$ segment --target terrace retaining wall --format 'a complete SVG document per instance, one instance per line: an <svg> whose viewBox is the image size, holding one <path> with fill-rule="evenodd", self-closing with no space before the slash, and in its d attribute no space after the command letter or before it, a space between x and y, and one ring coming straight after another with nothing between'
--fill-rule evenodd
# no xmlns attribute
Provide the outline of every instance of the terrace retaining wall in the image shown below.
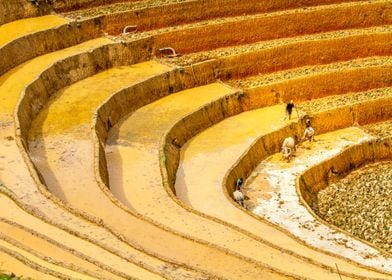
<svg viewBox="0 0 392 280"><path fill-rule="evenodd" d="M281 0L279 3L273 0L249 0L245 1L229 0L196 1L195 0L171 3L154 7L147 7L121 12L116 12L101 17L107 27L106 31L110 34L118 34L122 32L125 25L137 25L137 29L140 31L150 30L169 26L185 24L204 20L208 20L221 17L230 17L246 15L258 13L269 13L280 10L327 4L332 4L344 2L351 2L351 0L346 1L338 0L324 0L320 1L308 0L297 1L293 0Z"/></svg>
<svg viewBox="0 0 392 280"><path fill-rule="evenodd" d="M159 54L158 48L168 47L172 47L179 53L183 54L208 50L227 46L240 45L285 37L290 37L320 32L321 29L325 32L343 29L358 28L386 25L392 23L392 3L377 3L363 3L356 5L349 5L326 7L315 9L310 8L304 11L298 12L285 12L241 19L234 21L229 21L218 24L203 25L191 28L175 30L158 34L153 36L155 43L154 53ZM241 36L232 36L232 34L241 34Z"/></svg>
<svg viewBox="0 0 392 280"><path fill-rule="evenodd" d="M384 139L380 139L368 141L348 148L334 157L324 161L308 169L298 177L297 184L297 190L306 203L312 208L314 203L316 203L316 196L319 191L327 187L330 182L330 170L332 169L341 175L346 174L366 164L373 163L380 161L391 160L392 158L392 138L388 138ZM387 106L391 106L392 102L390 102Z"/></svg>
<svg viewBox="0 0 392 280"><path fill-rule="evenodd" d="M37 7L28 0L2 0L0 3L0 25L10 22L25 18L39 16L47 14L50 12L50 6L45 4L41 5Z"/></svg>
<svg viewBox="0 0 392 280"><path fill-rule="evenodd" d="M388 87L392 85L392 65L375 65L377 66L355 68L342 70L338 69L330 72L326 72L316 73L312 75L303 75L296 78L289 79L268 84L264 86L250 88L245 91L245 96L244 105L248 110L271 105L276 103L293 99L297 101L303 101L320 98L332 95L337 95L349 92L358 92L377 88Z"/></svg>
<svg viewBox="0 0 392 280"><path fill-rule="evenodd" d="M389 120L392 116L392 98L381 98L372 101L349 105L318 113L312 116L312 125L319 134L344 128L356 123L365 124L375 122ZM291 124L270 134L259 137L250 147L238 160L228 172L225 177L224 184L225 191L231 195L233 193L236 180L241 177L247 178L260 162L272 154L280 151L281 145L285 137L289 136L296 136L300 138L304 129L303 121L299 121ZM308 187L303 187L301 193L304 197L305 201L311 202L316 191ZM306 186L315 185L316 179L310 179L312 175L310 173L305 176L302 176ZM317 174L325 173L313 171ZM391 151L389 145L389 155ZM318 179L322 175L317 175Z"/></svg>
<svg viewBox="0 0 392 280"><path fill-rule="evenodd" d="M80 80L112 67L124 65L129 65L149 59L150 55L148 51L149 40L140 40L124 44L114 43L97 48L87 53L81 53L70 56L65 59L55 63L43 72L30 84L24 90L17 106L16 113L16 122L17 132L27 144L28 133L31 127L32 122L54 93L63 88Z"/></svg>
<svg viewBox="0 0 392 280"><path fill-rule="evenodd" d="M16 39L8 43L0 48L0 57L2 58L0 61L0 75L15 67L20 64L33 58L44 54L66 48L94 38L96 38L102 35L102 28L100 20L87 20L89 21L76 22L72 22L58 26L58 27L32 33Z"/></svg>

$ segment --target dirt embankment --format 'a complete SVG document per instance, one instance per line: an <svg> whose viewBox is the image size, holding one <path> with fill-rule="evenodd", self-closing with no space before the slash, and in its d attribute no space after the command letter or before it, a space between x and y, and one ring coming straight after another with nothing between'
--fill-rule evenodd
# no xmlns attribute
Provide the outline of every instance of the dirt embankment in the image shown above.
<svg viewBox="0 0 392 280"><path fill-rule="evenodd" d="M298 105L298 108L305 112L310 112L314 113L324 111L338 107L344 106L348 104L352 104L364 102L380 98L385 98L392 97L392 88L388 87L386 88L380 88L373 90L361 92L355 92L338 96L335 95L304 102ZM374 132L380 133L383 128L378 126L372 126Z"/></svg>

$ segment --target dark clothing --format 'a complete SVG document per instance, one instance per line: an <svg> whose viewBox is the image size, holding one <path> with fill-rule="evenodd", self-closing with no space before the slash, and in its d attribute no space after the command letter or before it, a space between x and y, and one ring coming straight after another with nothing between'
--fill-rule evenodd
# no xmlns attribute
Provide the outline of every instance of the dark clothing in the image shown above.
<svg viewBox="0 0 392 280"><path fill-rule="evenodd" d="M243 179L242 178L238 178L236 182L236 187L235 188L236 190L240 190L241 187L243 183Z"/></svg>
<svg viewBox="0 0 392 280"><path fill-rule="evenodd" d="M291 115L293 109L295 105L293 104L295 103L289 103L286 105L286 109L287 113Z"/></svg>

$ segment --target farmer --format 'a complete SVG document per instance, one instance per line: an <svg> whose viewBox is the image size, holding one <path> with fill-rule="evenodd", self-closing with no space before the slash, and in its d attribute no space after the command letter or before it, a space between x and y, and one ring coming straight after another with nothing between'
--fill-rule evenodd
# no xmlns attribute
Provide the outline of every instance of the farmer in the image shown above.
<svg viewBox="0 0 392 280"><path fill-rule="evenodd" d="M235 191L233 192L233 196L235 200L239 205L243 207L244 205L244 199L245 199L243 194L241 190L241 187L243 183L243 179L242 178L238 178L236 182Z"/></svg>
<svg viewBox="0 0 392 280"><path fill-rule="evenodd" d="M297 112L297 116L299 117L298 111L293 101L294 100L290 100L290 102L286 104L286 115L285 120L288 117L289 120L291 120L291 117L293 109L295 108Z"/></svg>
<svg viewBox="0 0 392 280"><path fill-rule="evenodd" d="M239 178L236 180L236 184L235 189L240 189L242 186L243 182L243 178Z"/></svg>
<svg viewBox="0 0 392 280"><path fill-rule="evenodd" d="M314 136L315 132L310 123L310 121L308 118L306 121L306 127L303 136L301 140L301 142L308 140L311 142L314 140Z"/></svg>

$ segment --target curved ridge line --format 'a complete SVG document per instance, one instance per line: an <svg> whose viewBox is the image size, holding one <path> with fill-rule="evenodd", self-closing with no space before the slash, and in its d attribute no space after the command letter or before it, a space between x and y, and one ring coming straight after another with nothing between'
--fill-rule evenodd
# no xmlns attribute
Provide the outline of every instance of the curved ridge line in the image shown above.
<svg viewBox="0 0 392 280"><path fill-rule="evenodd" d="M104 182L99 171L99 167L101 159L104 155L101 157L99 152L101 140L96 132L98 130L94 129L92 140L94 144L94 155L95 153L94 168L97 182L101 189L114 204L126 212L134 216L152 224L166 231L200 244L208 246L224 252L231 255L241 259L245 260L265 269L278 273L285 276L291 277L294 279L304 279L304 278L293 275L283 271L273 268L267 264L256 261L253 259L245 257L240 254L212 243L191 236L191 235L174 230L167 226L163 224L148 217L143 216L137 212L131 210L118 200L108 189L111 189ZM108 98L96 111L95 117L93 119L93 127L96 128L99 112L107 103L114 95ZM119 91L115 95L120 93L123 91Z"/></svg>
<svg viewBox="0 0 392 280"><path fill-rule="evenodd" d="M95 135L94 136L99 140L94 140L95 144L96 151L95 153L98 158L100 158L99 153L99 143L103 142L101 140L100 142L99 136ZM99 174L99 163L96 163L95 166L96 174ZM335 272L334 268L333 268L330 266L324 265L324 268L330 269L331 271ZM97 116L95 118L93 127L96 127L96 123L98 118ZM276 247L276 249L283 249L280 247ZM359 277L353 274L352 273L353 277ZM103 183L104 184L104 188L107 188L107 186ZM103 108L102 107L105 105L102 105L99 110ZM358 265L357 263L353 262L353 264ZM118 201L117 199L113 197L113 199ZM319 252L321 252L326 253L323 251L320 250ZM266 243L264 243L269 245L272 247L270 244ZM362 267L367 269L369 268L367 267ZM314 263L316 261L312 260L313 262ZM96 115L99 115L98 112ZM108 102L107 100L104 104L107 102ZM352 274L348 274L346 275L350 275ZM101 179L98 180L102 180L102 177ZM143 218L147 219L146 217ZM167 226L162 225L165 227ZM111 98L107 99L110 100L110 99ZM315 263L315 264L319 264L317 263ZM322 264L319 265L322 266ZM294 255L297 256L299 255ZM305 259L308 260L310 259Z"/></svg>
<svg viewBox="0 0 392 280"><path fill-rule="evenodd" d="M89 262L97 267L107 271L116 275L127 279L128 275L127 275L112 268L96 260L91 257L65 245L35 230L10 220L0 217L0 221L9 225L20 229L26 232L28 232L37 237L44 240L65 251L80 258ZM98 277L99 275L92 274L91 276Z"/></svg>
<svg viewBox="0 0 392 280"><path fill-rule="evenodd" d="M249 147L227 172L222 182L222 188L223 192L226 197L233 205L235 207L242 211L246 212L249 215L258 220L264 221L289 235L291 235L294 239L298 239L299 242L306 246L315 250L326 254L349 262L359 267L388 275L392 275L391 272L369 266L367 266L342 256L331 252L325 251L319 248L307 244L302 240L297 237L287 230L283 228L278 227L270 222L255 214L250 211L245 210L234 203L232 198L227 192L228 187L229 183L228 182L228 178L231 174L231 173L235 172L235 169L244 158L248 155L252 148L261 143L264 145L264 137L275 132L259 136L256 140L251 143ZM295 125L297 129L302 126L296 120ZM314 115L320 115L330 110L319 112ZM284 127L279 130L284 130L291 126L291 124ZM346 106L351 106L350 104Z"/></svg>
<svg viewBox="0 0 392 280"><path fill-rule="evenodd" d="M383 254L389 258L392 258L392 253L389 252L364 239L362 239L350 232L334 225L334 224L327 222L316 214L303 197L302 193L300 189L300 181L303 175L308 172L320 165L333 159L336 159L342 156L341 154L347 152L356 148L356 147L360 147L371 144L377 146L381 145L376 137L372 139L368 140L358 144L355 144L342 150L339 154L330 157L320 162L315 165L311 166L296 176L295 183L296 187L296 191L299 199L301 203L316 220L325 225L343 233L357 240L366 244L370 247L372 247L379 251ZM385 160L389 159L372 159L367 158L360 164L367 164L373 162L377 162ZM392 136L382 140L384 142L388 142L392 144ZM392 275L392 273L387 271L388 274Z"/></svg>
<svg viewBox="0 0 392 280"><path fill-rule="evenodd" d="M40 78L43 72L34 80L34 81L25 87L18 101L14 112L15 134L15 140L24 161L28 168L29 172L38 188L38 189L41 194L60 208L85 221L96 225L103 226L105 229L119 240L139 251L151 257L156 258L176 266L176 263L166 261L165 259L157 257L156 255L150 254L143 250L141 250L128 242L120 234L109 229L105 226L103 224L102 220L85 213L81 213L81 211L64 204L62 201L48 191L41 179L42 177L32 162L27 150L27 146L21 134L21 125L18 117L18 113L21 109L21 104L26 92L26 88L32 84ZM156 270L138 260L126 258L119 253L114 251L113 248L109 248L97 242L89 236L78 232L54 221L52 221L40 214L40 219L50 224L60 228L77 237L85 239L107 251L114 254L123 259L143 268L153 273L158 275ZM49 66L45 71L56 65L60 64L64 61L56 61ZM20 203L14 196L12 196L14 201L18 203L18 205L25 205ZM118 45L120 44L115 42L109 45ZM35 215L38 214L33 211L29 214ZM81 54L67 57L67 58L80 55Z"/></svg>
<svg viewBox="0 0 392 280"><path fill-rule="evenodd" d="M45 256L42 254L33 249L29 248L23 244L16 240L8 236L3 233L0 233L0 239L1 239L10 244L34 256L43 261L67 270L73 271L73 272L87 275L94 278L100 279L98 275L97 274L83 268L72 263L67 263L62 261L56 260L49 256Z"/></svg>
<svg viewBox="0 0 392 280"><path fill-rule="evenodd" d="M32 261L18 253L11 250L0 245L0 251L16 259L25 265L28 266L33 269L43 273L43 274L47 274L63 280L77 280L61 273L57 272L46 267L40 265Z"/></svg>

